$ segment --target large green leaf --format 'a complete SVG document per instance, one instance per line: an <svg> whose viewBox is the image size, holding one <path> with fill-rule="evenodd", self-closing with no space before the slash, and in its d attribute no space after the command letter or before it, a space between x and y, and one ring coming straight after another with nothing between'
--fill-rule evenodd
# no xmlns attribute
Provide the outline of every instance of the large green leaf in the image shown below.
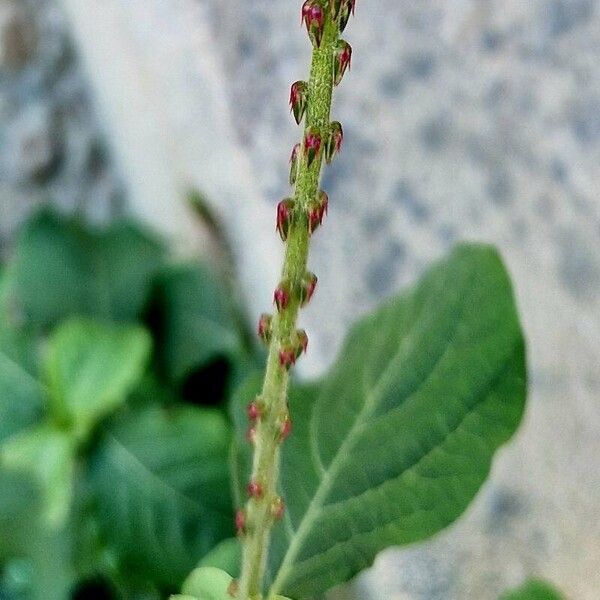
<svg viewBox="0 0 600 600"><path fill-rule="evenodd" d="M140 229L125 223L118 223L103 232L95 232L85 228L78 221L62 218L55 214L44 211L31 220L25 228L17 248L14 267L15 293L24 310L27 321L36 326L49 327L72 315L91 316L120 321L130 321L136 319L147 303L153 277L162 266L163 250L157 242Z"/></svg>
<svg viewBox="0 0 600 600"><path fill-rule="evenodd" d="M219 282L208 269L197 263L169 268L160 278L158 288L158 296L163 319L163 343L159 346L168 376L175 381L180 381L192 372L205 366L211 361L217 358L233 359L241 354L242 346L237 319L232 303Z"/></svg>
<svg viewBox="0 0 600 600"><path fill-rule="evenodd" d="M221 542L216 546L206 555L202 558L197 567L215 567L223 570L235 577L239 577L240 571L242 548L239 538L229 538Z"/></svg>
<svg viewBox="0 0 600 600"><path fill-rule="evenodd" d="M521 419L526 395L525 349L509 279L497 253L489 247L465 244L453 252L449 259L433 267L414 290L394 300L353 327L337 362L321 386L295 389L289 400L295 430L283 449L281 486L287 509L283 523L276 528L270 556L271 591L302 599L313 596L347 580L371 564L376 554L387 546L406 544L427 538L454 521L465 510L489 474L493 453L513 435Z"/></svg>
<svg viewBox="0 0 600 600"><path fill-rule="evenodd" d="M76 319L59 326L50 339L45 365L52 411L55 417L73 424L79 437L86 435L97 422L123 404L128 394L141 378L150 352L150 337L144 329L133 326L117 326Z"/></svg>
<svg viewBox="0 0 600 600"><path fill-rule="evenodd" d="M102 534L119 557L122 568L132 576L148 579L163 585L178 587L200 558L219 542L233 533L233 521L227 463L230 435L229 424L219 411L189 407L167 409L153 408L131 412L110 430L92 462L91 471L91 488L95 493Z"/></svg>
<svg viewBox="0 0 600 600"><path fill-rule="evenodd" d="M543 581L536 579L531 579L517 589L502 595L500 600L563 600L563 596L549 584Z"/></svg>

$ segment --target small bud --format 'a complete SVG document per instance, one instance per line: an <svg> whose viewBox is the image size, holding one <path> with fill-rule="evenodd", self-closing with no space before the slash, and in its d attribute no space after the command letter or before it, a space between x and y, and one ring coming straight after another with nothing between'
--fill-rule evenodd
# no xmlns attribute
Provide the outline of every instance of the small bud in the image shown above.
<svg viewBox="0 0 600 600"><path fill-rule="evenodd" d="M271 337L272 331L272 315L265 313L264 312L259 319L257 331L259 336L264 343L269 343Z"/></svg>
<svg viewBox="0 0 600 600"><path fill-rule="evenodd" d="M297 174L301 156L301 151L302 147L301 144L296 144L293 149L290 159L290 175L289 182L290 180L290 185L294 185L296 182Z"/></svg>
<svg viewBox="0 0 600 600"><path fill-rule="evenodd" d="M289 304L290 296L288 286L282 282L277 288L274 293L274 302L277 307L278 311L285 309Z"/></svg>
<svg viewBox="0 0 600 600"><path fill-rule="evenodd" d="M285 511L285 503L281 497L276 497L273 501L271 507L271 513L275 521L279 521L283 518Z"/></svg>
<svg viewBox="0 0 600 600"><path fill-rule="evenodd" d="M306 353L308 346L308 337L305 330L300 329L296 331L295 336L296 361L302 354L302 353Z"/></svg>
<svg viewBox="0 0 600 600"><path fill-rule="evenodd" d="M244 509L240 509L236 512L235 519L235 525L238 535L244 535L246 532L246 517Z"/></svg>
<svg viewBox="0 0 600 600"><path fill-rule="evenodd" d="M318 198L310 203L308 209L308 230L311 236L322 223L324 217L328 211L328 202L329 204L328 196L325 192L321 190L318 195Z"/></svg>
<svg viewBox="0 0 600 600"><path fill-rule="evenodd" d="M322 140L319 132L316 128L312 127L307 130L304 141L304 147L306 151L307 155L307 164L310 168L310 166L314 160L319 154L321 147Z"/></svg>
<svg viewBox="0 0 600 600"><path fill-rule="evenodd" d="M250 481L247 486L247 491L248 495L252 498L258 499L262 498L263 494L263 489L260 483L254 481Z"/></svg>
<svg viewBox="0 0 600 600"><path fill-rule="evenodd" d="M289 103L295 119L296 123L300 124L307 107L308 95L308 84L304 81L298 81L293 83L291 87Z"/></svg>
<svg viewBox="0 0 600 600"><path fill-rule="evenodd" d="M306 0L302 7L302 21L305 25L310 38L312 42L316 47L320 47L325 23L325 15L324 10L319 0Z"/></svg>
<svg viewBox="0 0 600 600"><path fill-rule="evenodd" d="M251 422L255 422L261 418L261 410L259 404L255 401L248 404L247 409L247 414L248 418Z"/></svg>
<svg viewBox="0 0 600 600"><path fill-rule="evenodd" d="M344 135L342 125L337 121L331 123L328 136L325 145L325 158L327 163L330 164L336 155L340 152Z"/></svg>
<svg viewBox="0 0 600 600"><path fill-rule="evenodd" d="M279 359L280 365L286 369L288 369L295 364L296 360L296 352L295 347L287 346L280 349L279 354Z"/></svg>
<svg viewBox="0 0 600 600"><path fill-rule="evenodd" d="M351 13L354 14L354 1L347 0L343 2L340 10L338 24L340 33L343 33L346 27L350 17Z"/></svg>
<svg viewBox="0 0 600 600"><path fill-rule="evenodd" d="M292 429L292 421L287 414L281 426L280 439L281 442L285 441L291 433Z"/></svg>
<svg viewBox="0 0 600 600"><path fill-rule="evenodd" d="M307 305L310 301L313 295L316 288L317 282L317 277L313 273L307 272L302 282L301 291L301 306Z"/></svg>
<svg viewBox="0 0 600 600"><path fill-rule="evenodd" d="M277 207L277 218L276 229L281 237L282 241L286 241L289 233L289 229L292 221L293 213L295 204L293 199L289 198L280 202Z"/></svg>
<svg viewBox="0 0 600 600"><path fill-rule="evenodd" d="M256 441L257 433L257 431L255 427L251 426L252 427L249 427L246 433L246 439L250 444L255 445Z"/></svg>
<svg viewBox="0 0 600 600"><path fill-rule="evenodd" d="M351 67L352 49L350 45L345 40L339 40L334 53L334 83L337 87L341 81L347 69Z"/></svg>
<svg viewBox="0 0 600 600"><path fill-rule="evenodd" d="M239 584L238 580L233 579L230 583L227 589L227 591L228 595L232 598L236 598L238 596L239 588Z"/></svg>

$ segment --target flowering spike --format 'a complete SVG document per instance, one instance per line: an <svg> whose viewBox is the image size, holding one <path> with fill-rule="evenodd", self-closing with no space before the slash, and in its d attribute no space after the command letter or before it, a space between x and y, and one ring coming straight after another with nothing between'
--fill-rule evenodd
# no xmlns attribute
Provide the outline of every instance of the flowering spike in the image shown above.
<svg viewBox="0 0 600 600"><path fill-rule="evenodd" d="M296 182L297 174L300 162L302 151L302 145L298 143L294 147L290 159L290 174L289 179L290 185L294 185Z"/></svg>
<svg viewBox="0 0 600 600"><path fill-rule="evenodd" d="M347 69L351 67L352 49L349 43L343 40L339 40L334 53L334 83L337 87L341 81Z"/></svg>
<svg viewBox="0 0 600 600"><path fill-rule="evenodd" d="M279 359L280 365L286 369L288 369L295 364L296 360L296 352L294 347L287 346L280 349L279 354Z"/></svg>
<svg viewBox="0 0 600 600"><path fill-rule="evenodd" d="M289 103L295 119L296 123L300 124L307 107L308 93L308 84L304 81L298 81L293 83L291 87Z"/></svg>
<svg viewBox="0 0 600 600"><path fill-rule="evenodd" d="M302 7L302 21L305 25L310 38L312 42L317 48L320 47L325 23L325 13L320 0L306 0Z"/></svg>
<svg viewBox="0 0 600 600"><path fill-rule="evenodd" d="M330 164L336 155L336 154L340 152L344 137L342 125L336 121L331 123L328 136L325 145L325 158L327 163Z"/></svg>
<svg viewBox="0 0 600 600"><path fill-rule="evenodd" d="M265 313L263 313L259 319L257 331L259 336L264 343L268 344L270 341L272 333L272 315Z"/></svg>
<svg viewBox="0 0 600 600"><path fill-rule="evenodd" d="M288 414L286 416L281 426L280 437L281 442L285 441L289 436L292 430L292 422Z"/></svg>
<svg viewBox="0 0 600 600"><path fill-rule="evenodd" d="M328 211L328 202L329 204L328 196L325 192L321 190L318 195L318 199L309 203L308 212L308 230L311 236L322 223L324 217Z"/></svg>
<svg viewBox="0 0 600 600"><path fill-rule="evenodd" d="M301 293L301 306L307 305L310 301L315 291L318 279L313 273L307 272L304 277L302 282Z"/></svg>
<svg viewBox="0 0 600 600"><path fill-rule="evenodd" d="M293 199L287 198L280 202L277 207L277 214L276 229L280 235L282 240L284 243L287 239L293 215L294 207L295 204Z"/></svg>
<svg viewBox="0 0 600 600"><path fill-rule="evenodd" d="M321 136L317 128L311 126L307 131L304 140L304 147L306 151L307 157L307 165L310 167L315 158L319 155L321 148L322 141Z"/></svg>
<svg viewBox="0 0 600 600"><path fill-rule="evenodd" d="M279 312L284 309L288 306L290 298L289 289L287 285L282 282L277 288L274 293L274 302L276 305Z"/></svg>
<svg viewBox="0 0 600 600"><path fill-rule="evenodd" d="M282 498L278 496L273 501L271 507L271 513L275 521L279 521L283 518L285 511L285 504Z"/></svg>
<svg viewBox="0 0 600 600"><path fill-rule="evenodd" d="M238 535L244 535L246 532L246 515L244 509L240 509L236 512L235 519L235 525Z"/></svg>
<svg viewBox="0 0 600 600"><path fill-rule="evenodd" d="M256 481L250 481L247 486L247 491L248 495L252 498L258 499L262 498L263 494L263 488L261 484Z"/></svg>

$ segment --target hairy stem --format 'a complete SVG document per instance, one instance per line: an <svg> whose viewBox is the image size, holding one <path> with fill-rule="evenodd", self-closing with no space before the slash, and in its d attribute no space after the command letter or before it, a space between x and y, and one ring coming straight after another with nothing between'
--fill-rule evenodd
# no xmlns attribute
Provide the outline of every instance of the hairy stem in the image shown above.
<svg viewBox="0 0 600 600"><path fill-rule="evenodd" d="M280 448L284 423L288 419L287 390L289 376L287 368L281 364L280 353L295 333L301 302L297 295L291 294L288 305L275 315L272 322L270 343L265 376L260 401L262 413L255 432L255 448L251 481L260 485L260 494L250 498L245 510L246 522L239 596L243 600L257 600L262 598L262 587L267 558L271 529L275 521L274 510L279 499L277 487L278 483ZM289 282L293 288L299 286L306 273L310 236L307 224L307 214L309 203L317 197L324 153L322 149L310 165L304 150L297 174L294 198L295 204L295 215L290 225L281 280ZM328 127L334 83L334 52L339 33L338 26L328 14L325 21L321 45L313 49L310 78L308 84L308 101L305 126L307 131L312 128L325 132Z"/></svg>

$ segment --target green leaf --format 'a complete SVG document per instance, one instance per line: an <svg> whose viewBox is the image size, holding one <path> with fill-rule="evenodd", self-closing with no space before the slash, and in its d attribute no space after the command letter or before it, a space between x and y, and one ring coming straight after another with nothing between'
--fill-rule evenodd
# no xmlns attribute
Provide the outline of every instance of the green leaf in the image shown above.
<svg viewBox="0 0 600 600"><path fill-rule="evenodd" d="M15 294L22 305L28 323L38 327L49 327L73 315L98 317L120 321L131 321L137 318L146 305L154 276L162 266L164 252L160 244L140 229L125 223L118 223L103 232L95 232L82 226L78 221L65 219L45 210L31 220L24 229L17 248L14 267Z"/></svg>
<svg viewBox="0 0 600 600"><path fill-rule="evenodd" d="M162 585L178 587L200 558L220 541L233 534L233 519L227 467L230 433L227 421L219 411L189 407L167 409L151 408L130 413L113 426L91 463L90 484L95 493L99 519L103 535L116 552L122 567L127 573Z"/></svg>
<svg viewBox="0 0 600 600"><path fill-rule="evenodd" d="M198 565L200 567L215 567L220 569L229 573L234 577L238 577L240 573L241 560L242 554L242 548L240 542L237 538L231 538L223 541L211 550L208 554L204 556Z"/></svg>
<svg viewBox="0 0 600 600"><path fill-rule="evenodd" d="M171 268L164 273L159 281L158 292L164 324L163 341L160 348L167 373L171 379L179 382L193 371L201 368L217 358L236 359L242 349L237 318L231 302L224 290L213 274L200 264L191 264Z"/></svg>
<svg viewBox="0 0 600 600"><path fill-rule="evenodd" d="M271 593L284 593L295 598L309 598L347 580L372 563L377 553L389 546L406 544L426 539L453 522L465 510L489 474L493 453L513 435L522 417L526 393L524 344L509 279L497 253L487 246L467 245L457 248L448 259L431 269L413 291L397 298L355 326L330 374L318 387L298 388L289 398L295 431L283 448L281 486L287 509L283 523L275 531L270 557Z"/></svg>
<svg viewBox="0 0 600 600"><path fill-rule="evenodd" d="M563 600L563 596L549 584L543 581L536 579L531 579L517 589L516 589L501 596L500 600Z"/></svg>
<svg viewBox="0 0 600 600"><path fill-rule="evenodd" d="M15 435L5 442L0 451L0 465L8 469L32 474L40 485L43 494L44 518L47 525L53 529L59 528L66 522L71 506L75 460L75 442L69 434L44 424Z"/></svg>
<svg viewBox="0 0 600 600"><path fill-rule="evenodd" d="M123 404L128 394L141 378L150 352L150 338L146 331L139 327L110 325L75 319L67 322L58 328L51 337L45 366L52 410L55 416L74 423L78 436L85 436L100 419L108 415Z"/></svg>

